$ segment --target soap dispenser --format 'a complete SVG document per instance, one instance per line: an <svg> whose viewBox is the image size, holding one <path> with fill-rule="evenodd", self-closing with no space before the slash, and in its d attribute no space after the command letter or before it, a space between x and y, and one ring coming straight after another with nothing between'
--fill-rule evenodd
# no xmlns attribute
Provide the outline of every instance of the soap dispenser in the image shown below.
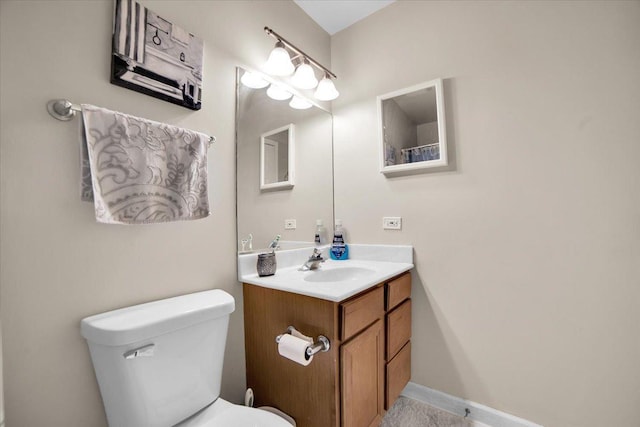
<svg viewBox="0 0 640 427"><path fill-rule="evenodd" d="M325 229L324 229L323 225L323 221L319 218L316 222L315 240L315 244L317 245L321 245L326 243Z"/></svg>
<svg viewBox="0 0 640 427"><path fill-rule="evenodd" d="M342 226L342 221L338 219L335 222L335 230L334 235L333 242L330 249L330 255L331 259L338 260L344 260L348 259L348 246L345 242L344 233Z"/></svg>

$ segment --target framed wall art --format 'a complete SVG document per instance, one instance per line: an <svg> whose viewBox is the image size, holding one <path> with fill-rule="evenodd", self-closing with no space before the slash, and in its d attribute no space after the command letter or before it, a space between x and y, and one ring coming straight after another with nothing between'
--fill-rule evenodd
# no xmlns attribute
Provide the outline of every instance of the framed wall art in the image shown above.
<svg viewBox="0 0 640 427"><path fill-rule="evenodd" d="M203 55L204 49L203 40L171 22L133 0L115 0L115 7L111 75L111 83L198 111L201 107Z"/></svg>

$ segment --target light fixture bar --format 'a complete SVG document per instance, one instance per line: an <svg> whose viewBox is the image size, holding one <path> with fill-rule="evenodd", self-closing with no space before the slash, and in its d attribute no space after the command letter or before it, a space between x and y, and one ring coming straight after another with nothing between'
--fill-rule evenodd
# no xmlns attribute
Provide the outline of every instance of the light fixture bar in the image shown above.
<svg viewBox="0 0 640 427"><path fill-rule="evenodd" d="M281 42L287 47L306 58L308 61L320 69L327 73L335 79L338 77L335 74L298 48L271 29L265 25L264 31L269 35Z"/></svg>

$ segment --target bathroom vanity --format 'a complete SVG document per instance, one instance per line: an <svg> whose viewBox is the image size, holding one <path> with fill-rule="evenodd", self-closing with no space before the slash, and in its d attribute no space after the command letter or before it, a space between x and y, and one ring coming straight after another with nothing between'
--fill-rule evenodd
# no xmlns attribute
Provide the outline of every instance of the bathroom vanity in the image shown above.
<svg viewBox="0 0 640 427"><path fill-rule="evenodd" d="M371 284L347 297L335 296L323 297L300 294L332 286L322 282L315 288L301 285L299 292L280 289L272 283L253 278L254 285L243 280L247 387L252 388L255 395L255 406L270 406L278 408L293 417L299 427L359 427L378 426L385 412L393 403L410 378L411 354L411 276L409 270L414 265L406 263L393 266L401 272ZM331 343L330 351L317 353L309 365L303 366L279 355L275 337L286 332L290 325L309 337L327 336ZM390 268L391 262L382 262L384 268ZM281 281L286 282L288 273L283 273ZM325 269L330 272L335 263ZM341 283L335 282L334 287L341 287ZM346 267L346 271L360 267Z"/></svg>
<svg viewBox="0 0 640 427"><path fill-rule="evenodd" d="M328 260L327 246L322 248L309 241L317 230L321 242L326 242L327 236L316 224L323 224L330 230L334 224L333 171L333 119L331 113L318 106L303 110L289 108L289 104L269 98L265 90L242 83L249 70L237 69L236 147L237 151L237 236L239 244L238 281L243 284L247 380L247 386L255 392L255 406L273 406L293 417L299 427L362 427L377 426L410 377L411 279L409 272L413 267L413 247L404 245L366 245L349 243L349 259L345 261L325 261L318 270L308 271L299 267L307 265L314 249L322 249L324 258ZM288 332L290 326L317 341L320 334L330 341L329 351L315 354L309 364L305 366L306 343L286 337L278 343L275 338ZM256 264L259 252L272 252L265 246L281 233L280 250L275 251L277 270L274 276L258 277ZM293 361L278 354L285 341L301 347L286 355L299 361Z"/></svg>

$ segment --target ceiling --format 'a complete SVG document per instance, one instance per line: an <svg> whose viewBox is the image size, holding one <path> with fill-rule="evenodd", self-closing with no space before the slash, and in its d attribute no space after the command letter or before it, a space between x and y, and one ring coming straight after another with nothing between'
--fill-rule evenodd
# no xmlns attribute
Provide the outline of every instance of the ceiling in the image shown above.
<svg viewBox="0 0 640 427"><path fill-rule="evenodd" d="M394 2L396 0L293 0L300 7L316 22L327 32L332 35L346 28L360 20Z"/></svg>

